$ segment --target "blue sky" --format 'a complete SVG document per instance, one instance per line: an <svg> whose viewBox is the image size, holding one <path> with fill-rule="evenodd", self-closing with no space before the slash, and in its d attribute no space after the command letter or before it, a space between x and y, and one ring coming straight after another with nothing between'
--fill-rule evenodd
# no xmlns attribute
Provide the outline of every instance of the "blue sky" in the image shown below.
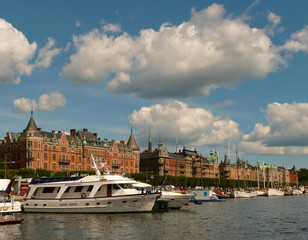
<svg viewBox="0 0 308 240"><path fill-rule="evenodd" d="M103 139L127 140L132 126L136 139L142 150L146 148L149 130L151 126L152 144L156 147L160 137L169 151L175 151L175 143L178 138L178 147L195 148L203 155L208 155L211 149L216 149L222 159L230 142L231 161L234 161L236 147L241 158L253 164L257 161L288 167L308 168L308 103L307 99L308 25L308 3L303 0L295 1L192 1L56 1L1 1L0 16L0 136L5 136L7 132L20 132L26 127L32 107L37 125L47 131L87 128Z"/></svg>

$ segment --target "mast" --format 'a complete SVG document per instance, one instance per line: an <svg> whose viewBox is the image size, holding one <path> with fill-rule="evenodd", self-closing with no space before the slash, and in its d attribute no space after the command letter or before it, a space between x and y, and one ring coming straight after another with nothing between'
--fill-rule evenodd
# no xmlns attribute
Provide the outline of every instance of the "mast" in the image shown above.
<svg viewBox="0 0 308 240"><path fill-rule="evenodd" d="M263 164L263 178L264 190L265 188L265 176L264 165L264 161Z"/></svg>
<svg viewBox="0 0 308 240"><path fill-rule="evenodd" d="M178 186L178 168L177 155L178 141L177 137L176 140L176 162L175 160L176 168L175 172L176 170L175 174L176 178L175 180L176 180L175 184L176 182L176 189Z"/></svg>
<svg viewBox="0 0 308 240"><path fill-rule="evenodd" d="M259 163L257 160L257 172L258 186L258 191L260 189L259 178Z"/></svg>

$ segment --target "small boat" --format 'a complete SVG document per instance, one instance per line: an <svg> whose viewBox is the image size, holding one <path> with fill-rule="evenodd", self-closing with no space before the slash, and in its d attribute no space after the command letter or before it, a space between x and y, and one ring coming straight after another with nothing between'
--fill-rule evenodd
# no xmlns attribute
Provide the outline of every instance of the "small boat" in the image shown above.
<svg viewBox="0 0 308 240"><path fill-rule="evenodd" d="M227 200L223 199L219 199L217 195L212 189L208 189L202 190L203 189L199 189L197 190L193 190L192 193L194 194L195 198L189 201L197 203L202 202L224 202Z"/></svg>
<svg viewBox="0 0 308 240"><path fill-rule="evenodd" d="M96 175L84 176L76 176L60 178L33 178L29 185L30 190L24 200L24 212L53 213L118 213L141 212L151 212L156 200L162 193L141 193L132 186L136 181L119 174L110 174L108 170L105 174L101 174L92 155L92 159Z"/></svg>
<svg viewBox="0 0 308 240"><path fill-rule="evenodd" d="M183 193L168 191L162 190L164 191L161 191L162 194L160 198L158 199L168 200L168 205L170 209L179 209L186 205L187 203L193 199L195 195L193 194L187 193Z"/></svg>
<svg viewBox="0 0 308 240"><path fill-rule="evenodd" d="M0 201L0 214L9 214L22 212L22 206L21 202L17 201L14 201L14 199L12 196L10 200L6 200Z"/></svg>
<svg viewBox="0 0 308 240"><path fill-rule="evenodd" d="M7 215L5 216L1 216L0 219L0 225L12 224L16 224L20 223L25 219L18 217L13 216L15 215Z"/></svg>
<svg viewBox="0 0 308 240"><path fill-rule="evenodd" d="M301 189L294 188L291 190L291 194L294 195L299 195L303 194L303 191L299 190Z"/></svg>
<svg viewBox="0 0 308 240"><path fill-rule="evenodd" d="M132 185L141 192L145 191L146 192L154 192L158 191L161 192L161 196L156 200L159 201L167 201L168 203L168 207L171 209L179 209L186 205L190 200L194 198L194 194L178 192L179 191L165 190L159 190L155 189L152 185L146 183L140 182L137 183Z"/></svg>
<svg viewBox="0 0 308 240"><path fill-rule="evenodd" d="M12 187L17 175L12 179L0 179L0 198L3 198L3 200L0 200L0 213L1 215L22 212L22 206L21 202L17 201L14 200L14 195L12 195Z"/></svg>
<svg viewBox="0 0 308 240"><path fill-rule="evenodd" d="M251 198L255 195L250 192L248 192L240 190L234 190L231 192L231 196L234 198Z"/></svg>
<svg viewBox="0 0 308 240"><path fill-rule="evenodd" d="M277 196L284 196L285 192L284 194L284 191L278 189L272 188L268 188L266 191L266 196L270 197Z"/></svg>

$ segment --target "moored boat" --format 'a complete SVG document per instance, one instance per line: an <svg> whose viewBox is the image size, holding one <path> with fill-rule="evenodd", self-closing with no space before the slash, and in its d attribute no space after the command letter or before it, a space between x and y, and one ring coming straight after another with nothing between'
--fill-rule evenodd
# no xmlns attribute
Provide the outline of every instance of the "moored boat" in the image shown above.
<svg viewBox="0 0 308 240"><path fill-rule="evenodd" d="M291 194L294 195L299 195L303 194L303 191L299 189L295 188L294 187L291 191Z"/></svg>
<svg viewBox="0 0 308 240"><path fill-rule="evenodd" d="M231 192L231 196L234 198L250 198L254 196L251 192L248 192L240 190L234 190Z"/></svg>
<svg viewBox="0 0 308 240"><path fill-rule="evenodd" d="M168 203L168 208L173 209L179 209L186 205L190 200L194 198L194 194L178 192L170 190L158 190L161 192L161 196L156 200L161 201L167 201ZM145 183L139 182L135 184L132 185L141 192L153 192L157 191L152 185Z"/></svg>
<svg viewBox="0 0 308 240"><path fill-rule="evenodd" d="M272 188L268 188L266 191L266 196L270 197L277 196L284 196L285 192L284 194L284 191L278 189Z"/></svg>
<svg viewBox="0 0 308 240"><path fill-rule="evenodd" d="M141 193L132 186L136 181L118 174L111 174L108 172L102 175L101 174L92 156L94 166L96 175L86 176L76 176L60 178L34 178L29 185L30 190L24 200L24 212L33 212L74 213L116 213L139 212L148 212L152 210L156 200L160 195L160 193Z"/></svg>
<svg viewBox="0 0 308 240"><path fill-rule="evenodd" d="M223 202L227 200L223 199L219 199L216 193L211 189L196 189L198 190L193 190L192 192L194 195L194 199L193 199L189 201L197 203L200 202Z"/></svg>

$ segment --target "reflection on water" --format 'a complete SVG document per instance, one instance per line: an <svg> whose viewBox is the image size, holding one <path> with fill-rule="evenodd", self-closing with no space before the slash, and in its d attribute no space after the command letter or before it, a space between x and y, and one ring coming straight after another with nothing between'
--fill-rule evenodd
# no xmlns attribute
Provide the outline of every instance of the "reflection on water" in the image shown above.
<svg viewBox="0 0 308 240"><path fill-rule="evenodd" d="M23 214L24 222L18 225L13 225L1 226L0 239L95 239L213 239L303 239L308 237L308 227L306 220L308 213L306 206L308 202L308 195L301 196L295 196L271 198L235 199L231 199L224 202L211 202L200 205L191 204L183 209L159 213L113 214Z"/></svg>

